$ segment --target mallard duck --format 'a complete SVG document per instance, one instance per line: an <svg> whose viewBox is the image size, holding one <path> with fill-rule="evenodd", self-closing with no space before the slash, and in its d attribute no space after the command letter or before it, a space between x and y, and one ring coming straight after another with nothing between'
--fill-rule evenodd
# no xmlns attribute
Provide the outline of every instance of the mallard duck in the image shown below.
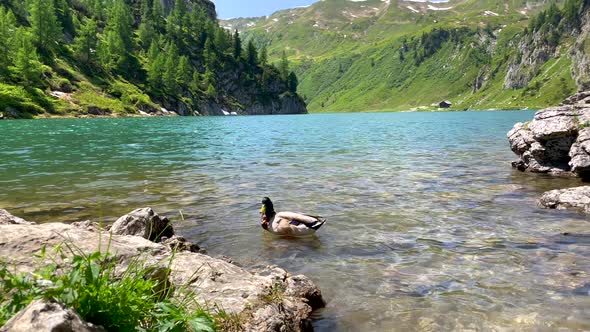
<svg viewBox="0 0 590 332"><path fill-rule="evenodd" d="M327 221L323 218L318 216L313 216L300 213L286 212L275 212L273 204L269 197L265 197L262 201L262 206L260 211L261 217L261 227L274 234L286 236L304 236L314 234Z"/></svg>

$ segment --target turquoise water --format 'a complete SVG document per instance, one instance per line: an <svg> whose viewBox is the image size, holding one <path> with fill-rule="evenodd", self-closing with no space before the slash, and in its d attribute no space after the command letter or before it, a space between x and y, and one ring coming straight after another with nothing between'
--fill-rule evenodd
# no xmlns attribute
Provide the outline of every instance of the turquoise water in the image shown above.
<svg viewBox="0 0 590 332"><path fill-rule="evenodd" d="M514 158L505 136L514 123L532 118L533 112L462 112L458 113L405 113L196 118L78 119L74 120L0 121L0 207L25 218L41 222L91 220L111 221L135 208L149 206L178 222L178 232L207 248L211 255L227 255L246 266L272 263L312 278L322 289L328 302L327 308L315 314L315 326L319 331L498 330L521 330L590 329L590 250L589 219L577 213L539 210L535 201L544 190L579 185L577 180L554 179L512 171L509 162ZM261 197L270 195L278 210L293 210L324 215L329 223L313 238L301 240L278 239L264 233L257 223Z"/></svg>

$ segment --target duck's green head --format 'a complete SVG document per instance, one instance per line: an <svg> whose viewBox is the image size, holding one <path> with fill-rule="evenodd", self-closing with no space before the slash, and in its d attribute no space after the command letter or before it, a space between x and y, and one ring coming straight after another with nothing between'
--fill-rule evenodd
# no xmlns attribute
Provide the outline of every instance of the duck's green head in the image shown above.
<svg viewBox="0 0 590 332"><path fill-rule="evenodd" d="M268 215L274 213L274 207L272 202L269 197L264 197L262 201L262 206L260 212L261 214Z"/></svg>

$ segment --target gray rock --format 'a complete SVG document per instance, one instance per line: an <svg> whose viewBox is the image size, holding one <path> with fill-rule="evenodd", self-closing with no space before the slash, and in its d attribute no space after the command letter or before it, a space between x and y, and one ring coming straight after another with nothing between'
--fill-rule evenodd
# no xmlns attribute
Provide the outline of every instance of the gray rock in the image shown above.
<svg viewBox="0 0 590 332"><path fill-rule="evenodd" d="M286 295L306 299L308 304L310 305L312 309L316 309L323 308L325 305L321 292L313 283L313 282L306 277L302 275L288 277L286 281L287 284Z"/></svg>
<svg viewBox="0 0 590 332"><path fill-rule="evenodd" d="M587 100L590 96L590 91L583 91L569 97L565 99L562 105L574 105L579 103L583 103L583 104L587 103Z"/></svg>
<svg viewBox="0 0 590 332"><path fill-rule="evenodd" d="M91 220L85 220L87 221L78 222L74 222L70 225L81 228L88 230L88 231L97 232L102 229L106 230L110 229L110 226L102 227L99 223L90 221Z"/></svg>
<svg viewBox="0 0 590 332"><path fill-rule="evenodd" d="M172 283L172 288L194 293L200 306L214 310L219 309L234 317L240 317L241 329L251 331L306 331L311 327L309 319L313 309L324 306L320 290L308 279L302 276L293 277L284 270L273 266L261 267L253 271L246 270L228 262L205 255L188 251L174 252L164 244L152 242L140 236L116 235L102 232L102 241L99 241L99 232L81 227L58 223L49 223L38 225L0 225L0 256L21 272L33 272L40 264L31 258L40 252L42 247L53 248L65 242L73 244L77 250L87 253L109 250L117 264L117 270L121 271L139 256L154 272L150 277L155 278L163 283ZM70 253L65 250L66 258L55 257L62 267L68 265ZM276 296L269 297L269 290L278 288L282 291Z"/></svg>
<svg viewBox="0 0 590 332"><path fill-rule="evenodd" d="M583 187L578 187L559 190L555 190L547 192L539 199L538 203L540 207L551 209L574 209L582 211L586 213L590 213L590 186L581 186Z"/></svg>
<svg viewBox="0 0 590 332"><path fill-rule="evenodd" d="M88 106L87 109L88 114L92 115L101 116L108 116L112 114L112 111L108 109L106 109L96 106Z"/></svg>
<svg viewBox="0 0 590 332"><path fill-rule="evenodd" d="M519 170L537 173L547 173L555 175L572 175L586 177L590 172L590 130L586 128L590 122L590 105L570 104L571 100L577 100L577 96L572 96L564 105L543 110L536 113L533 120L525 124L518 122L508 134L508 137L512 151L519 156L519 160L512 163L513 167ZM585 94L580 94L580 98L586 96Z"/></svg>
<svg viewBox="0 0 590 332"><path fill-rule="evenodd" d="M175 234L169 220L165 217L161 217L150 208L140 208L142 209L137 209L128 214L121 217L113 224L110 230L113 234L120 235L132 235L139 236L152 241L159 242L162 237L166 237L170 238Z"/></svg>
<svg viewBox="0 0 590 332"><path fill-rule="evenodd" d="M0 225L20 224L21 225L30 225L35 224L34 222L30 222L18 217L14 216L7 211L3 209L0 209Z"/></svg>
<svg viewBox="0 0 590 332"><path fill-rule="evenodd" d="M581 129L575 142L571 147L569 153L570 159L569 165L573 173L580 174L590 174L590 127Z"/></svg>
<svg viewBox="0 0 590 332"><path fill-rule="evenodd" d="M167 246L174 251L187 251L197 253L201 252L201 248L196 244L192 243L188 241L183 237L177 236L176 235L171 238L163 238L161 243Z"/></svg>
<svg viewBox="0 0 590 332"><path fill-rule="evenodd" d="M0 330L0 332L100 332L105 331L102 327L98 327L84 321L73 311L58 303L51 302L44 300L39 300L33 302L10 319Z"/></svg>

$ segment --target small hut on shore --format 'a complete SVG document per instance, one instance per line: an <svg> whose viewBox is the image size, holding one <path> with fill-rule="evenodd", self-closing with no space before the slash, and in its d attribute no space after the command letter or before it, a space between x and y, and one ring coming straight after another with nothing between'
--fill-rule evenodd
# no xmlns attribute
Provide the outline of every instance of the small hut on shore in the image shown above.
<svg viewBox="0 0 590 332"><path fill-rule="evenodd" d="M439 108L450 108L452 106L452 102L448 100L444 100L439 103Z"/></svg>

